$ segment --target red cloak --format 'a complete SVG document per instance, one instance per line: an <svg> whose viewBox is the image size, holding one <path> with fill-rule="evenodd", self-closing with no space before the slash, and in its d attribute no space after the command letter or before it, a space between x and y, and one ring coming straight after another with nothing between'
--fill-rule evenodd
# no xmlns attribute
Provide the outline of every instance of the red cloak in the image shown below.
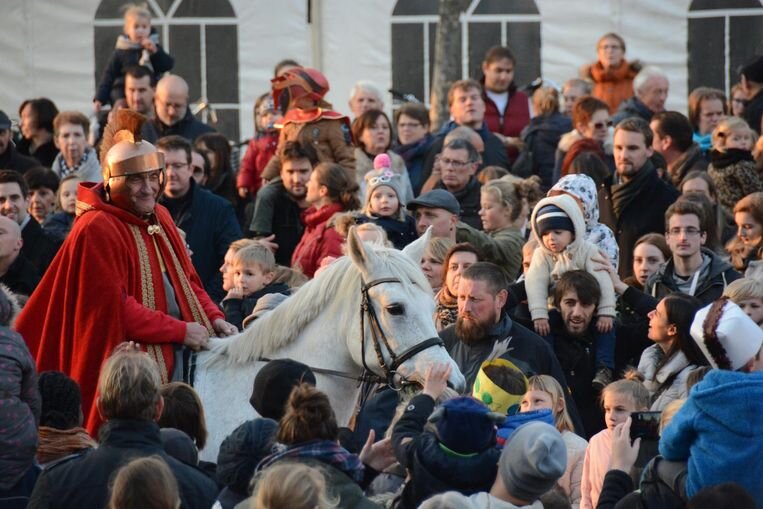
<svg viewBox="0 0 763 509"><path fill-rule="evenodd" d="M96 404L97 383L101 365L119 343L132 340L138 342L158 364L163 382L168 381L174 366L174 344L183 344L186 322L198 322L212 331L211 322L224 316L205 292L169 213L163 206L156 205L154 226L126 211L103 201L103 184L83 183L78 187L77 218L68 237L18 318L16 328L25 339L36 362L38 371L59 370L76 380L81 387L83 412L87 429L94 437L101 420ZM173 287L182 320L167 315L167 302L162 275L163 267Z"/></svg>

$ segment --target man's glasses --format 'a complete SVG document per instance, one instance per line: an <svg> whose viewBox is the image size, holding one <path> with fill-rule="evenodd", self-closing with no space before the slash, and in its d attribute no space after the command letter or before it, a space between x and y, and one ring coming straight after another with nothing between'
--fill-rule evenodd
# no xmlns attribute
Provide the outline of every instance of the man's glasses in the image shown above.
<svg viewBox="0 0 763 509"><path fill-rule="evenodd" d="M464 168L471 163L468 161L462 161L446 158L441 158L439 163L443 166L449 166L455 168Z"/></svg>
<svg viewBox="0 0 763 509"><path fill-rule="evenodd" d="M677 227L669 229L667 233L672 236L676 236L680 235L682 231L688 236L695 236L701 234L703 230L693 227L679 228Z"/></svg>

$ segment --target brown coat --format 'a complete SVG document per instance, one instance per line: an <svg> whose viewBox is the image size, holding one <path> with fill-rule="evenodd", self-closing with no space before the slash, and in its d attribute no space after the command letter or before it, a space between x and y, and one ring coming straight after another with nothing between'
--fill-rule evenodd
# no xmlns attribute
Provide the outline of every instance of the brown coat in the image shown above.
<svg viewBox="0 0 763 509"><path fill-rule="evenodd" d="M581 78L591 80L594 84L592 95L606 103L609 107L610 114L614 114L618 109L620 103L630 98L634 95L633 86L633 80L641 68L641 64L637 61L630 63L623 59L620 66L616 69L605 70L600 62L596 62L581 69Z"/></svg>
<svg viewBox="0 0 763 509"><path fill-rule="evenodd" d="M343 120L337 119L321 119L315 122L303 123L296 123L290 122L284 125L280 134L276 154L265 167L262 174L263 180L271 180L279 176L281 167L280 155L287 141L298 141L302 144L311 144L317 153L319 162L330 162L339 164L346 169L354 181L355 177L355 157L349 130Z"/></svg>

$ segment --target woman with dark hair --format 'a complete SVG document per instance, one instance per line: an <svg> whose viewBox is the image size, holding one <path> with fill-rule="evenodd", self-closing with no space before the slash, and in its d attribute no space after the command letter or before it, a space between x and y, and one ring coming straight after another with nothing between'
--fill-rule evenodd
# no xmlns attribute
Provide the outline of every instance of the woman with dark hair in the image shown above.
<svg viewBox="0 0 763 509"><path fill-rule="evenodd" d="M36 457L38 462L43 465L86 449L95 448L97 444L82 426L83 415L81 405L81 398L80 389L76 382L63 373L56 371L48 371L40 374L38 384L42 405L38 434L39 443Z"/></svg>
<svg viewBox="0 0 763 509"><path fill-rule="evenodd" d="M282 461L291 461L321 469L325 475L329 496L339 499L338 507L349 508L379 508L365 497L361 485L370 480L365 478L364 458L373 463L374 459L368 456L371 447L364 447L359 455L351 454L338 443L339 429L334 412L326 395L308 384L301 384L293 389L286 404L286 411L280 421L276 438L285 448L264 458L257 467L257 472L263 471L270 466ZM370 464L380 472L383 468L377 464Z"/></svg>
<svg viewBox="0 0 763 509"><path fill-rule="evenodd" d="M717 190L713 181L706 171L697 170L693 170L686 175L680 185L680 189L682 196L689 196L693 194L701 194L707 197L712 205L712 213L711 222L714 223L716 232L719 238L719 242L724 245L736 235L736 226L732 217L718 202Z"/></svg>
<svg viewBox="0 0 763 509"><path fill-rule="evenodd" d="M612 175L612 171L604 161L605 155L603 149L599 143L591 139L583 139L574 143L566 154L562 162L560 178L564 177L571 174L585 174L592 178L596 184L597 189L607 186L611 183Z"/></svg>
<svg viewBox="0 0 763 509"><path fill-rule="evenodd" d="M387 154L391 165L390 170L400 176L401 188L400 202L403 206L413 199L413 191L410 179L403 158L390 150L392 142L392 130L390 121L386 114L379 110L368 110L355 119L352 124L352 134L357 146L354 150L355 158L355 174L360 190L361 203L365 201L366 184L365 175L369 172L374 170L374 158L380 154Z"/></svg>
<svg viewBox="0 0 763 509"><path fill-rule="evenodd" d="M23 101L19 109L21 138L16 148L19 153L36 158L45 167L50 168L59 152L55 145L53 135L54 131L53 122L59 111L50 99L38 98Z"/></svg>
<svg viewBox="0 0 763 509"><path fill-rule="evenodd" d="M332 163L320 163L312 172L309 180L305 199L310 207L301 213L301 217L305 230L292 255L292 267L299 268L308 277L312 278L324 258L342 256L342 247L343 239L330 222L335 214L358 209L360 205L357 195L358 185L340 165Z"/></svg>
<svg viewBox="0 0 763 509"><path fill-rule="evenodd" d="M649 313L649 325L648 336L655 344L644 350L637 369L642 376L645 387L649 390L652 400L651 411L661 411L672 401L685 398L689 395L686 382L689 374L699 366L710 365L690 335L690 328L696 312L702 305L695 297L679 293L674 293L662 299L654 310Z"/></svg>
<svg viewBox="0 0 763 509"><path fill-rule="evenodd" d="M235 176L232 169L230 144L224 135L217 133L207 133L196 138L194 145L195 150L207 157L210 169L210 173L205 187L214 193L230 201L237 208L237 194Z"/></svg>
<svg viewBox="0 0 763 509"><path fill-rule="evenodd" d="M181 382L172 382L163 385L160 390L162 396L164 400L164 408L158 423L161 428L173 428L184 432L192 439L198 450L202 450L206 444L207 432L204 411L200 398L194 389L188 384Z"/></svg>

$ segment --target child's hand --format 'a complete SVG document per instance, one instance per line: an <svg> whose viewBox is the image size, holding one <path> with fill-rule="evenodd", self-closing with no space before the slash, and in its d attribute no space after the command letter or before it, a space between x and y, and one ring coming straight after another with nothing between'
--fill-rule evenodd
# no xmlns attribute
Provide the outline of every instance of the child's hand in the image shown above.
<svg viewBox="0 0 763 509"><path fill-rule="evenodd" d="M619 470L628 473L634 465L637 459L639 451L641 439L639 437L631 444L630 435L631 419L629 416L626 422L617 425L613 430L612 447L610 466L610 470Z"/></svg>
<svg viewBox="0 0 763 509"><path fill-rule="evenodd" d="M430 366L427 370L423 389L422 393L429 396L436 401L447 387L447 383L449 376L451 373L451 364L435 364Z"/></svg>
<svg viewBox="0 0 763 509"><path fill-rule="evenodd" d="M158 49L156 45L150 38L147 38L142 40L141 44L143 48L149 51L149 53L156 53L157 49Z"/></svg>
<svg viewBox="0 0 763 509"><path fill-rule="evenodd" d="M102 108L102 103L98 100L94 100L93 102L93 106L96 113L100 113L100 112Z"/></svg>
<svg viewBox="0 0 763 509"><path fill-rule="evenodd" d="M550 332L550 327L548 319L537 319L533 321L535 331L541 336L547 336Z"/></svg>
<svg viewBox="0 0 763 509"><path fill-rule="evenodd" d="M229 290L227 296L226 294L225 300L230 299L243 299L244 296L243 291L240 287L234 287Z"/></svg>
<svg viewBox="0 0 763 509"><path fill-rule="evenodd" d="M613 317L607 316L599 316L596 324L596 328L599 333L607 333L611 331L613 327L614 321Z"/></svg>
<svg viewBox="0 0 763 509"><path fill-rule="evenodd" d="M240 198L247 198L249 194L249 189L245 187L239 187L238 190L238 194Z"/></svg>

